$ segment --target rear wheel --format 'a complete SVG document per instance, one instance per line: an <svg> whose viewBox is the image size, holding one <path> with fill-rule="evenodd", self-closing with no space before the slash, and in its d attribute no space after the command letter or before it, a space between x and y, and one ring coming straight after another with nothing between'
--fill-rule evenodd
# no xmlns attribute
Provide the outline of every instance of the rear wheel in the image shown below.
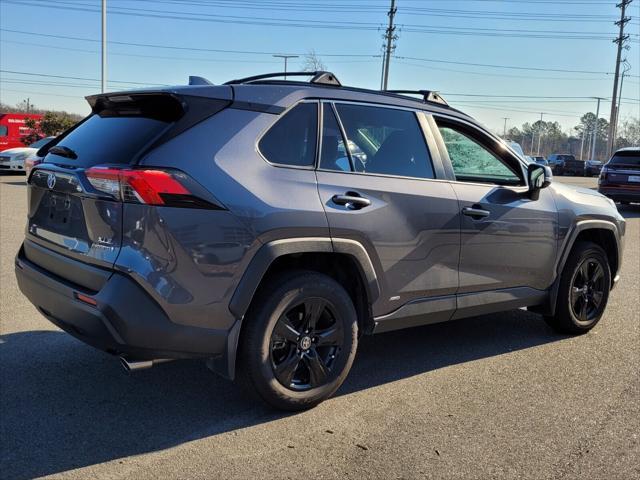
<svg viewBox="0 0 640 480"><path fill-rule="evenodd" d="M328 276L313 272L296 271L274 279L260 291L245 320L239 353L240 379L268 403L277 408L287 410L300 410L313 407L332 395L344 381L351 367L356 352L358 331L356 311L348 294L340 284Z"/></svg>
<svg viewBox="0 0 640 480"><path fill-rule="evenodd" d="M544 317L548 324L560 332L577 334L587 332L597 324L602 316L607 304L611 283L611 274L608 259L603 249L595 243L589 242L581 242L576 244L570 254L560 278L560 283L554 316Z"/></svg>

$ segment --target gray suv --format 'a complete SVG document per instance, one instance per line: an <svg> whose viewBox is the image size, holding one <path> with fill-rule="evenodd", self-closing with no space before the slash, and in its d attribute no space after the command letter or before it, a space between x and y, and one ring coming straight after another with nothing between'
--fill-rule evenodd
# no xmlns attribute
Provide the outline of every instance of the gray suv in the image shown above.
<svg viewBox="0 0 640 480"><path fill-rule="evenodd" d="M129 370L172 359L202 357L213 371L240 381L274 407L292 410L310 408L332 395L349 374L360 336L524 307L539 313L558 331L576 334L588 331L601 319L621 264L625 223L612 202L596 192L552 183L549 167L525 163L508 145L465 114L451 108L435 92L385 92L343 87L330 72L314 72L310 81L278 80L282 74L262 75L215 86L197 77L187 86L87 96L93 113L38 152L46 157L29 175L27 236L14 262L20 289L45 317L70 334L121 359Z"/></svg>

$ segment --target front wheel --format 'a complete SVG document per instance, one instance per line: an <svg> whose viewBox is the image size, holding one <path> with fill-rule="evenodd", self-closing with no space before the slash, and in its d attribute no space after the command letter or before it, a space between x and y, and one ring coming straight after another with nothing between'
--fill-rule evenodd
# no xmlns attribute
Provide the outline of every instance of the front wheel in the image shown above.
<svg viewBox="0 0 640 480"><path fill-rule="evenodd" d="M578 334L587 332L595 326L601 318L607 305L611 282L611 272L607 256L603 249L595 243L589 242L580 242L573 247L561 275L555 312L553 316L544 317L548 324L558 331L563 333Z"/></svg>
<svg viewBox="0 0 640 480"><path fill-rule="evenodd" d="M358 327L356 311L350 297L343 287L330 277L315 272L295 271L271 280L261 289L244 321L238 360L240 367L239 376L241 381L272 406L285 410L301 410L313 407L331 396L344 381L352 365L357 350Z"/></svg>

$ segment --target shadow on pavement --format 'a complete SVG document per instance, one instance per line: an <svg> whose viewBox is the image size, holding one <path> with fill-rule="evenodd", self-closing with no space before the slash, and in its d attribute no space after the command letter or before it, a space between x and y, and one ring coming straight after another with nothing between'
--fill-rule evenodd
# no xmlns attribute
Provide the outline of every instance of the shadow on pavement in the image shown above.
<svg viewBox="0 0 640 480"><path fill-rule="evenodd" d="M285 414L274 412L248 396L230 382L211 374L200 361L184 361L169 363L130 375L125 374L115 359L82 344L68 335L58 331L30 331L5 335L0 340L0 404L1 420L0 425L2 477L14 479L32 478L171 447L188 441L283 418ZM539 316L520 310L511 312L400 331L364 338L350 376L338 395L362 390L450 365L481 359L554 341L565 338L552 333Z"/></svg>

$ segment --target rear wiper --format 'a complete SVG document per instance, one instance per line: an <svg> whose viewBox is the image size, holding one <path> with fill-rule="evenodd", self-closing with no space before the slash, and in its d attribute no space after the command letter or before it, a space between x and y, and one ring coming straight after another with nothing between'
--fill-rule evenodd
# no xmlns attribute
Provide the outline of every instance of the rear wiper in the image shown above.
<svg viewBox="0 0 640 480"><path fill-rule="evenodd" d="M73 150L68 147L64 146L56 146L58 145L51 147L48 151L48 153L50 153L67 158L73 159L77 159L77 155Z"/></svg>

